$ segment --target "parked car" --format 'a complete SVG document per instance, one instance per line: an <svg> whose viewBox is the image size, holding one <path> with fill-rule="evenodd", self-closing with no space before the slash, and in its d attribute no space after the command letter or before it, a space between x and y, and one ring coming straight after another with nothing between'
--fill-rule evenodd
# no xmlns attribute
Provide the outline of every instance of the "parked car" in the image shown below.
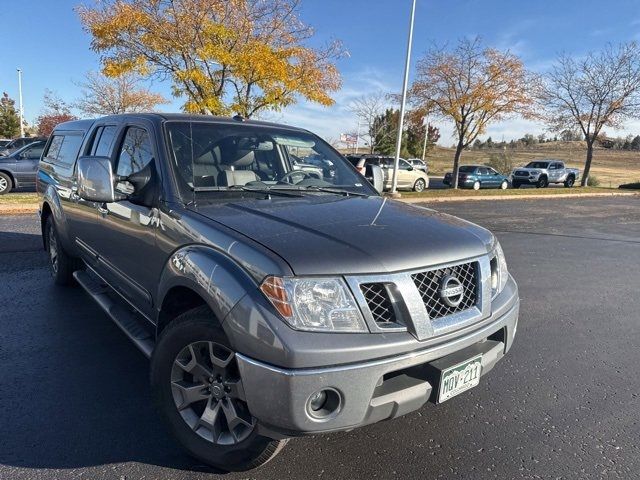
<svg viewBox="0 0 640 480"><path fill-rule="evenodd" d="M474 165L459 166L458 183L459 188L470 188L477 190L484 188L494 188L507 189L509 185L508 177L501 174L491 167ZM452 185L452 172L446 172L443 183L450 186Z"/></svg>
<svg viewBox="0 0 640 480"><path fill-rule="evenodd" d="M39 141L23 147L6 156L0 156L0 195L8 193L13 189L18 188L31 188L35 187L36 181L36 175L38 167L38 163L42 154L45 142Z"/></svg>
<svg viewBox="0 0 640 480"><path fill-rule="evenodd" d="M415 158L410 158L412 159L407 159L407 162L412 165L415 169L420 170L426 173L428 173L428 166L423 160Z"/></svg>
<svg viewBox="0 0 640 480"><path fill-rule="evenodd" d="M519 301L517 285L509 274L503 251L494 235L479 226L430 209L382 198L329 144L306 130L257 121L171 114L130 114L58 124L45 148L38 174L41 229L54 283L64 286L77 282L150 360L152 396L169 430L194 457L223 470L244 470L262 465L279 453L289 437L347 430L406 414L431 401L439 404L477 385L512 346L518 322ZM321 178L293 168L289 154L295 147L300 156L318 155L334 164L335 176Z"/></svg>
<svg viewBox="0 0 640 480"><path fill-rule="evenodd" d="M412 190L420 193L429 187L429 176L423 171L415 168L406 160L399 158L399 168L397 182L397 188L403 190ZM387 190L391 189L393 177L395 158L391 157L371 155L363 156L349 156L348 159L356 168L360 173L368 165L378 165L383 169L384 189Z"/></svg>
<svg viewBox="0 0 640 480"><path fill-rule="evenodd" d="M39 142L48 140L44 137L21 137L9 141L6 145L0 147L0 156L8 155L25 146L35 142Z"/></svg>
<svg viewBox="0 0 640 480"><path fill-rule="evenodd" d="M514 188L518 188L522 185L534 185L538 188L546 188L550 183L557 184L562 183L565 187L570 188L574 186L575 182L579 180L580 176L580 170L573 168L567 168L563 162L558 160L537 160L529 163L524 167L519 167L513 170L512 175L512 184Z"/></svg>

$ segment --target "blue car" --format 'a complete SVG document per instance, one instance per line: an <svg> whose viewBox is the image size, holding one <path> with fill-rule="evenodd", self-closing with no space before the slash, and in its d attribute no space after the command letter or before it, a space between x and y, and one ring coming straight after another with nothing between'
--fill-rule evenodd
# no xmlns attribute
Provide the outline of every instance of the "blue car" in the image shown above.
<svg viewBox="0 0 640 480"><path fill-rule="evenodd" d="M38 168L38 164L44 148L45 141L36 141L21 148L6 156L0 156L0 195L6 194L15 188L33 188L36 184L36 173Z"/></svg>
<svg viewBox="0 0 640 480"><path fill-rule="evenodd" d="M507 176L501 174L492 168L487 166L467 165L459 167L458 184L459 188L470 188L477 190L484 188L494 188L507 189L509 185L509 181ZM452 186L452 172L447 172L443 180L443 184Z"/></svg>

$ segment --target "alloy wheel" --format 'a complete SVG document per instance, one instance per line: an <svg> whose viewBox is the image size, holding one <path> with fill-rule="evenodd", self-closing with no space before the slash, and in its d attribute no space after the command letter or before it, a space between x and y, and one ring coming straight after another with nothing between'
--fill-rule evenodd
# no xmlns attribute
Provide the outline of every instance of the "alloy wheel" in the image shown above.
<svg viewBox="0 0 640 480"><path fill-rule="evenodd" d="M208 341L198 341L190 344L181 350L174 361L171 373L171 389L176 408L187 425L202 438L216 445L234 445L248 438L254 429L256 422L249 412L235 358L235 353L223 345Z"/></svg>
<svg viewBox="0 0 640 480"><path fill-rule="evenodd" d="M8 183L5 177L0 176L0 194L4 193L7 189L8 187Z"/></svg>

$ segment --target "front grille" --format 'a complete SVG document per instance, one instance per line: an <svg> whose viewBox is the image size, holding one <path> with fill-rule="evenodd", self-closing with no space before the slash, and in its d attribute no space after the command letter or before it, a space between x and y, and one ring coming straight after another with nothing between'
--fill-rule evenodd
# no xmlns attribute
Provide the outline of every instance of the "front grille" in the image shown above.
<svg viewBox="0 0 640 480"><path fill-rule="evenodd" d="M517 176L529 176L529 172L525 171L516 171L515 174Z"/></svg>
<svg viewBox="0 0 640 480"><path fill-rule="evenodd" d="M374 320L380 327L388 327L396 324L396 315L385 284L381 283L369 283L359 285L365 298Z"/></svg>
<svg viewBox="0 0 640 480"><path fill-rule="evenodd" d="M473 307L477 304L478 296L478 262L464 264L413 274L412 278L419 291L430 318L432 320L463 311ZM442 279L448 275L456 277L461 283L463 287L463 298L459 305L455 306L450 306L443 301L440 295Z"/></svg>

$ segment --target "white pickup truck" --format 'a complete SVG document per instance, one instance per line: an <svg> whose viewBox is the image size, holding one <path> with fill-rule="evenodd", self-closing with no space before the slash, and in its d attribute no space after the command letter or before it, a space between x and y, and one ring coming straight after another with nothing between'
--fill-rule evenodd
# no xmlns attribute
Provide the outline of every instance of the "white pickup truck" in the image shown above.
<svg viewBox="0 0 640 480"><path fill-rule="evenodd" d="M552 183L563 183L565 187L570 188L574 186L575 182L579 180L580 176L580 170L572 168L567 168L563 162L558 160L538 160L531 162L524 167L520 167L516 168L512 171L511 180L513 188L518 188L522 185L534 185L538 188L545 188Z"/></svg>

